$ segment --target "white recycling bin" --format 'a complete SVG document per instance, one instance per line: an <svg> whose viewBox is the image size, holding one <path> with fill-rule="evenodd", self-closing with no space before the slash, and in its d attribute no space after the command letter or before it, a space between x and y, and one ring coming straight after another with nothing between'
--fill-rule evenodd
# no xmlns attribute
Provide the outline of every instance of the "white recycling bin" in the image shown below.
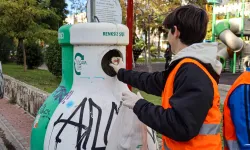
<svg viewBox="0 0 250 150"><path fill-rule="evenodd" d="M116 121L118 117L124 117L125 121L129 122L132 121L141 125L132 110L121 105L121 98L122 92L129 90L126 84L123 83L118 80L114 71L109 65L110 61L112 57L122 57L124 62L126 57L126 46L129 42L129 33L128 29L125 25L106 23L82 23L78 24L72 25L70 29L70 37L64 37L60 32L58 37L65 38L70 38L70 42L74 47L73 49L74 53L73 57L74 62L73 67L73 84L71 89L58 106L55 111L50 120L46 133L44 145L44 150L99 150L107 149L107 145L109 144L117 150L122 149L123 145L116 141L109 141L111 136L112 138L111 131L115 132L124 129L112 129L113 126L116 122L116 128L120 125ZM136 144L130 144L124 149L131 150L139 149L149 142L156 150L157 144L155 133L145 126L148 131L144 132L151 135L146 137L141 136ZM132 123L126 127L131 128L130 131L139 127ZM127 133L131 135L130 139L136 138L132 133ZM119 110L123 110L123 115L119 116L118 111L120 115ZM123 134L118 135L116 133L117 139ZM145 130L142 129L139 134L143 133ZM125 118L124 115L130 115ZM145 138L147 139L145 143Z"/></svg>

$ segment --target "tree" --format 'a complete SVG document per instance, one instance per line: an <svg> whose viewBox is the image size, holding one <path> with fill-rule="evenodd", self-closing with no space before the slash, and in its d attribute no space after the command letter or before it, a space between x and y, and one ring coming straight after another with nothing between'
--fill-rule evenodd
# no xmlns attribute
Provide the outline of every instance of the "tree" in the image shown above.
<svg viewBox="0 0 250 150"><path fill-rule="evenodd" d="M157 48L158 52L158 57L160 57L160 52L161 48L160 45L161 37L162 33L166 34L167 33L166 28L165 30L162 24L165 18L165 16L159 16L155 19L155 23L152 28L152 32L156 32L156 34L158 38L158 44Z"/></svg>
<svg viewBox="0 0 250 150"><path fill-rule="evenodd" d="M66 0L50 0L50 7L55 9L56 14L60 17L59 23L59 27L62 26L64 21L67 17L66 15L70 12L66 9L68 5L67 4L65 1Z"/></svg>
<svg viewBox="0 0 250 150"><path fill-rule="evenodd" d="M208 3L206 6L206 10L208 15L209 21L207 29L207 33L205 39L210 40L212 37L212 15L213 11L212 8L213 10L212 5L208 5Z"/></svg>
<svg viewBox="0 0 250 150"><path fill-rule="evenodd" d="M10 0L6 0L4 1L0 1L0 33L7 33L14 37L18 39L18 48L22 50L23 53L24 71L26 71L26 53L25 49L24 40L28 37L37 36L35 37L41 38L45 38L49 37L50 34L54 34L57 33L50 30L48 30L49 26L47 24L41 23L41 20L49 16L53 16L53 20L54 19L58 20L58 16L51 10L47 9L45 9L35 0L15 0L17 1Z"/></svg>
<svg viewBox="0 0 250 150"><path fill-rule="evenodd" d="M145 55L146 63L148 67L149 71L151 71L151 55L150 51L151 43L151 34L155 32L154 31L158 29L158 37L160 37L161 33L164 32L164 28L162 24L165 17L176 7L180 5L180 2L176 0L169 2L164 1L160 0L135 0L134 3L134 10L137 15L136 16L136 22L135 20L136 25L135 25L138 29L139 30L143 32L145 36L145 43L147 44L147 48L148 58L146 52ZM159 50L157 51L161 51L158 45ZM160 43L157 44L160 45Z"/></svg>
<svg viewBox="0 0 250 150"><path fill-rule="evenodd" d="M158 56L160 53L160 41L161 35L162 33L166 34L167 32L164 28L162 24L166 16L176 8L182 4L182 1L176 0L167 1L159 0L134 0L134 11L136 15L134 17L135 22L134 20L135 25L138 30L143 32L145 36L145 42L147 45L148 54L149 58L145 57L146 58L146 62L149 66L149 70L150 68L151 64L150 52L151 34L155 34L156 33L158 37ZM184 3L191 4L195 4L199 5L204 8L206 3L206 0L182 0L186 2Z"/></svg>
<svg viewBox="0 0 250 150"><path fill-rule="evenodd" d="M76 14L84 12L86 9L86 1L88 0L71 0L69 1L73 4L71 4L71 9L73 10L73 14Z"/></svg>
<svg viewBox="0 0 250 150"><path fill-rule="evenodd" d="M126 4L127 0L120 0L120 4L122 9L122 24L126 24L127 20L126 21L127 12L127 8ZM135 19L135 18L134 17L134 19Z"/></svg>
<svg viewBox="0 0 250 150"><path fill-rule="evenodd" d="M54 30L58 30L63 24L67 16L66 15L70 12L67 9L68 4L64 1L66 0L37 0L37 1L42 8L47 9L53 10L58 16L59 18L58 20L54 20L53 17L54 16L48 16L40 21L43 23L45 23L49 25L50 29Z"/></svg>

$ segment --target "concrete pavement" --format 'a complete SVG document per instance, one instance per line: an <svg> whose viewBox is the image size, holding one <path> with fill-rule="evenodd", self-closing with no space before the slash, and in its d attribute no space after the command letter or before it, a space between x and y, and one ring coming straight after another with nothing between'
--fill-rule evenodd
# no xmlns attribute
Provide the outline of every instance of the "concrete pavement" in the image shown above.
<svg viewBox="0 0 250 150"><path fill-rule="evenodd" d="M3 122L2 118L0 121L0 150L25 150L16 139L10 131Z"/></svg>
<svg viewBox="0 0 250 150"><path fill-rule="evenodd" d="M34 120L34 117L33 117L18 106L14 104L10 104L6 99L1 99L0 102L0 150L6 150L4 149L11 150L29 150L29 144L31 128Z"/></svg>

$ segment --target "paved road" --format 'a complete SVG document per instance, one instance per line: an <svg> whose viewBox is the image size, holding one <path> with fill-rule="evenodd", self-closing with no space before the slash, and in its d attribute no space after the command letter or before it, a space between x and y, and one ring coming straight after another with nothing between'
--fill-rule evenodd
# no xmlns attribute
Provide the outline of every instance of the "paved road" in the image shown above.
<svg viewBox="0 0 250 150"><path fill-rule="evenodd" d="M221 84L232 85L233 83L237 78L240 74L240 73L233 74L230 72L223 72L221 75L219 84ZM165 63L152 63L152 72L159 71L163 71L165 67ZM135 68L132 70L141 71L145 71L147 72L149 70L147 66L143 64L137 64Z"/></svg>

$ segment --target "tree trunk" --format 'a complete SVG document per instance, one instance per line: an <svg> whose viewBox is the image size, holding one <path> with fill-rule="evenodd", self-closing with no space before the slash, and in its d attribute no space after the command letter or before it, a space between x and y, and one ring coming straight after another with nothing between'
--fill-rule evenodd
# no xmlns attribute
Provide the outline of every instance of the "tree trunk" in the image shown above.
<svg viewBox="0 0 250 150"><path fill-rule="evenodd" d="M19 40L18 46L19 44L19 46L23 52L23 62L24 68L24 72L26 72L27 68L27 67L26 63L27 65L26 60L26 52L24 46L24 40L25 39L21 38Z"/></svg>
<svg viewBox="0 0 250 150"><path fill-rule="evenodd" d="M161 36L161 32L159 32L158 37L158 59L160 56L160 48L161 50L160 44Z"/></svg>
<svg viewBox="0 0 250 150"><path fill-rule="evenodd" d="M145 55L145 64L148 65L147 53L147 49L146 46L145 47L144 49ZM144 31L145 37L145 45L146 45L147 45L147 40L148 42L147 38L148 40L148 35L147 37L148 33L145 29Z"/></svg>
<svg viewBox="0 0 250 150"><path fill-rule="evenodd" d="M151 44L150 39L150 27L148 27L148 63L147 68L148 66L148 72L152 72L151 59L150 45ZM149 14L148 21L148 26L150 23L151 17Z"/></svg>
<svg viewBox="0 0 250 150"><path fill-rule="evenodd" d="M134 19L134 23L135 25L133 25L133 44L137 43L135 42L136 38L136 24L137 18L136 14L135 12L133 17ZM135 9L134 12L136 11Z"/></svg>
<svg viewBox="0 0 250 150"><path fill-rule="evenodd" d="M135 12L133 18L135 26L134 24L133 27L133 45L136 44L136 20L137 22L136 18L137 20L136 14ZM133 68L135 68L136 62L134 59L134 48L132 48L132 60ZM134 12L136 11L135 9Z"/></svg>

